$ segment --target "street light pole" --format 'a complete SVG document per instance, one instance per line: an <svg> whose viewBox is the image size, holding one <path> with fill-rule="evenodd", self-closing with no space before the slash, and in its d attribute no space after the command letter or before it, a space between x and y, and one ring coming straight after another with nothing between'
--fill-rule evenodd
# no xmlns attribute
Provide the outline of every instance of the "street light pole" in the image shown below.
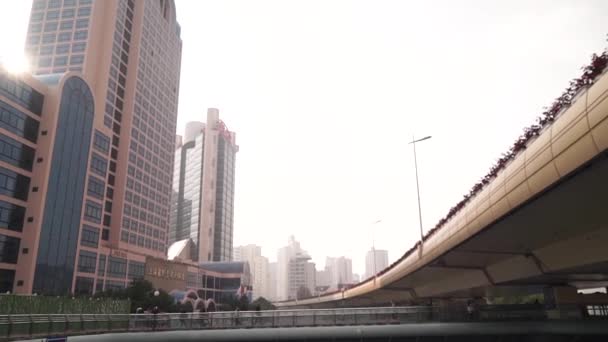
<svg viewBox="0 0 608 342"><path fill-rule="evenodd" d="M423 237L423 228L422 221L421 206L420 195L419 186L418 173L417 164L416 147L415 147L417 142L420 142L431 138L431 136L427 136L423 138L416 140L414 136L413 135L412 140L409 144L413 144L413 148L415 167L416 182L417 190L417 196L418 204L419 218L420 240L420 241L422 245Z"/></svg>

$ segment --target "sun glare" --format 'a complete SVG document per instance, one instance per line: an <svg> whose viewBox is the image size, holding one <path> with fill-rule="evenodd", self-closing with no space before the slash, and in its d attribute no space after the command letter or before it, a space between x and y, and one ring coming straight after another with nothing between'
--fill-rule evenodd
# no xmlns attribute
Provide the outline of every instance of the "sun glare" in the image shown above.
<svg viewBox="0 0 608 342"><path fill-rule="evenodd" d="M23 55L10 55L6 56L0 56L0 64L10 73L17 74L27 72L29 69L29 65L27 57Z"/></svg>

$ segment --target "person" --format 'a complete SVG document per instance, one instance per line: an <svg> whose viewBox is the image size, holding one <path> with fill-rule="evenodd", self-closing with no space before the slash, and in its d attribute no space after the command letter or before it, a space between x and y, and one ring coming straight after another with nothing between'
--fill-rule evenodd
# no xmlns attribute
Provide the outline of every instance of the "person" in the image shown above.
<svg viewBox="0 0 608 342"><path fill-rule="evenodd" d="M156 330L157 326L157 316L160 311L158 307L159 306L155 306L152 311L153 316L154 314L153 321L153 330Z"/></svg>
<svg viewBox="0 0 608 342"><path fill-rule="evenodd" d="M239 317L239 308L237 307L234 312L234 325L238 325L240 324Z"/></svg>
<svg viewBox="0 0 608 342"><path fill-rule="evenodd" d="M468 318L469 320L473 320L474 316L474 308L473 301L469 300L467 303L467 312Z"/></svg>

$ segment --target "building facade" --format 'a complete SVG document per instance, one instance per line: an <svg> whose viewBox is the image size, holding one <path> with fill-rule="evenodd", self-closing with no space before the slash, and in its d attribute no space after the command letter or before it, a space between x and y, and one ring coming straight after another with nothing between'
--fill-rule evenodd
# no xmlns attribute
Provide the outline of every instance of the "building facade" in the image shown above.
<svg viewBox="0 0 608 342"><path fill-rule="evenodd" d="M372 277L379 272L388 267L388 250L380 250L372 248L371 250L367 252L365 262L365 275L364 280Z"/></svg>
<svg viewBox="0 0 608 342"><path fill-rule="evenodd" d="M41 225L28 248L29 269L18 267L17 271L15 292L53 294L88 293L126 286L131 279L143 276L146 257L164 258L167 250L172 169L182 44L173 1L113 0L33 0L25 50L32 62L33 73L48 86L43 109L50 119L55 114L57 122L48 121L56 129L56 134L46 155L39 166L49 179L36 187L41 198L30 204L39 211L33 219ZM40 139L52 139L52 132L43 123L40 129Z"/></svg>
<svg viewBox="0 0 608 342"><path fill-rule="evenodd" d="M304 297L311 296L315 291L315 279L316 273L315 264L310 262L311 259L309 255L305 253L298 253L290 259L288 266L288 299L301 299ZM306 289L309 295L303 296L300 294L301 289Z"/></svg>
<svg viewBox="0 0 608 342"><path fill-rule="evenodd" d="M235 133L229 131L220 119L218 109L209 108L207 115L207 123L191 122L187 123L184 136L177 139L178 144L175 152L173 176L173 185L171 202L169 242L171 244L188 239L193 240L195 248L190 252L192 260L203 262L210 261L231 261L233 252L234 183L235 179L235 160L238 149L235 140Z"/></svg>
<svg viewBox="0 0 608 342"><path fill-rule="evenodd" d="M234 247L233 254L233 261L243 261L248 263L251 271L251 280L253 287L252 299L253 298L263 297L267 299L270 297L269 282L270 284L269 265L268 259L261 254L261 247L256 245L247 245L241 246Z"/></svg>
<svg viewBox="0 0 608 342"><path fill-rule="evenodd" d="M352 260L343 256L338 257L326 257L325 270L328 275L330 284L329 285L331 289L339 289L344 285L352 283Z"/></svg>

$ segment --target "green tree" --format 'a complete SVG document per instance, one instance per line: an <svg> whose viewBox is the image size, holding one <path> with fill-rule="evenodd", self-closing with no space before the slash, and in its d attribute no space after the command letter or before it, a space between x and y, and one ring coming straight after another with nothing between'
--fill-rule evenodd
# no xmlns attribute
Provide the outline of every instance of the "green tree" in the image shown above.
<svg viewBox="0 0 608 342"><path fill-rule="evenodd" d="M258 297L257 299L252 302L250 306L255 310L259 307L261 311L262 310L275 310L276 308L272 303L263 297Z"/></svg>
<svg viewBox="0 0 608 342"><path fill-rule="evenodd" d="M312 297L312 295L311 290L304 286L300 286L297 291L296 296L297 299L302 299Z"/></svg>

